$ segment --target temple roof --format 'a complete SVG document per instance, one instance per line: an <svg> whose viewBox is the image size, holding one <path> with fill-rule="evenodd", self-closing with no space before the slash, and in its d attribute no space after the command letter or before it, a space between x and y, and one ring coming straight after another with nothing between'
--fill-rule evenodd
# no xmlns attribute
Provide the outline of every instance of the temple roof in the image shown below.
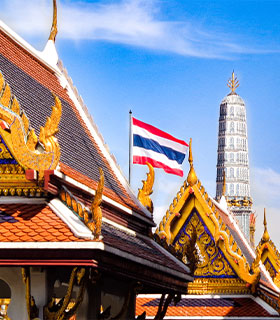
<svg viewBox="0 0 280 320"><path fill-rule="evenodd" d="M245 103L243 99L235 92L233 92L229 93L227 96L226 95L223 99L221 103L222 104L234 104L241 105L245 106Z"/></svg>
<svg viewBox="0 0 280 320"><path fill-rule="evenodd" d="M127 278L137 279L153 290L162 288L181 291L186 289L187 283L192 279L189 268L149 237L150 228L154 225L151 213L138 201L113 157L110 153L87 109L62 64L56 60L55 54L49 57L47 53L55 50L53 42L49 42L44 52L38 52L0 21L0 104L1 108L0 135L1 150L0 163L1 176L0 183L0 265L27 265L38 264L43 265L62 264L98 266L103 270ZM48 162L43 158L50 155L49 159L59 159L58 166L53 162L40 171L35 169ZM14 147L17 141L17 132L24 148L23 157L19 158L20 152ZM24 163L27 153L31 164L36 163L36 168L29 167ZM51 131L49 145L42 142L47 135L47 130ZM14 123L18 124L17 130Z"/></svg>
<svg viewBox="0 0 280 320"><path fill-rule="evenodd" d="M38 59L24 48L14 41L2 24L0 25L0 70L30 121L31 126L38 135L40 126L44 125L46 117L50 115L50 107L53 103L53 98L52 93L56 94L62 102L62 116L57 137L61 148L60 171L91 187L95 186L99 176L99 166L103 169L105 177L105 185L104 194L125 206L148 218L152 215L144 208L143 208L131 191L129 186L112 156L109 153L107 147L92 120L89 116L86 107L81 102L81 100L62 66L60 71L50 69L47 63L42 63L42 59ZM19 42L20 37L16 37Z"/></svg>

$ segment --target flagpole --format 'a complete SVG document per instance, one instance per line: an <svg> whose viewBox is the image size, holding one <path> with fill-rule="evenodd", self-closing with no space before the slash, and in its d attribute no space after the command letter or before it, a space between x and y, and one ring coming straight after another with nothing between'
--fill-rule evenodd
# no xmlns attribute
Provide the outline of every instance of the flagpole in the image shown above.
<svg viewBox="0 0 280 320"><path fill-rule="evenodd" d="M130 109L129 114L129 185L131 182L131 172L132 156L132 112Z"/></svg>

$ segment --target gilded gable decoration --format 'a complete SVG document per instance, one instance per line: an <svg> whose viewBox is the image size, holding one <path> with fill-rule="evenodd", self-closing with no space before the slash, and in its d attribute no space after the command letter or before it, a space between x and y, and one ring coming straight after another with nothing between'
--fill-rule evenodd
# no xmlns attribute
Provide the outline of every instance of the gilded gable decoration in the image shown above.
<svg viewBox="0 0 280 320"><path fill-rule="evenodd" d="M153 192L152 187L153 189L154 179L154 170L153 166L149 163L148 162L146 163L149 169L149 173L147 173L147 178L146 180L142 180L143 184L142 188L140 189L139 190L138 195L138 199L142 204L145 207L152 213L153 213L153 203L150 197L150 196Z"/></svg>
<svg viewBox="0 0 280 320"><path fill-rule="evenodd" d="M52 108L51 116L47 118L45 126L40 129L39 141L44 150L43 152L38 149L38 139L34 130L29 127L29 121L23 110L22 111L16 98L12 93L9 85L4 79L3 75L0 72L0 120L2 120L0 128L1 142L3 147L3 141L5 147L1 153L2 157L9 157L7 150L9 150L11 156L24 170L31 169L39 172L39 179L42 179L45 170L55 169L58 164L60 156L60 148L57 140L55 136L58 131L58 127L62 112L62 108L61 103L58 97L54 95L55 104Z"/></svg>
<svg viewBox="0 0 280 320"><path fill-rule="evenodd" d="M277 286L280 288L280 254L274 244L270 238L267 228L266 214L266 210L264 208L264 231L261 240L256 249L256 259L257 259L262 262L269 273L275 284Z"/></svg>
<svg viewBox="0 0 280 320"><path fill-rule="evenodd" d="M199 258L196 264L196 267L194 271L194 276L197 278L205 277L226 278L237 278L236 274L228 262L225 258L221 250L217 247L213 238L207 227L203 221L198 213L194 210L188 218L184 226L181 231L177 236L174 241L175 248L180 252L184 253L185 244L195 238Z"/></svg>
<svg viewBox="0 0 280 320"><path fill-rule="evenodd" d="M196 241L195 246L197 250L199 258L194 273L195 281L189 285L189 293L211 293L211 289L215 292L232 292L232 293L253 291L254 293L260 277L260 269L257 262L251 267L242 252L234 238L230 230L223 220L216 203L211 199L198 179L193 166L193 160L191 142L190 140L189 157L190 169L187 180L180 189L156 230L156 235L165 240L167 244L173 246L177 252L183 254L183 260L187 261L188 257L184 256L186 252L184 246L188 244L195 235ZM201 287L200 278L208 279L209 286ZM227 282L226 279L232 279Z"/></svg>

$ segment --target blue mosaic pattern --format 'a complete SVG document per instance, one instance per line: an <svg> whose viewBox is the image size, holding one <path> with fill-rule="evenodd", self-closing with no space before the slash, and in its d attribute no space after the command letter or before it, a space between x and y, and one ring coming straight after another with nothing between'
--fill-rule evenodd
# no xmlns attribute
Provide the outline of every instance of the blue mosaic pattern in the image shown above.
<svg viewBox="0 0 280 320"><path fill-rule="evenodd" d="M272 278L276 276L277 272L273 265L268 257L267 257L264 262L263 264L264 264L267 270L267 264L269 264L269 266L272 270L274 274L272 275L270 270L268 270L272 277Z"/></svg>
<svg viewBox="0 0 280 320"><path fill-rule="evenodd" d="M0 157L0 164L17 164L17 162L14 158L12 159L1 159ZM13 157L13 156L7 146L3 138L0 135L0 143L4 144L4 145L9 153L10 153L11 157ZM0 146L0 153L2 152L2 148Z"/></svg>

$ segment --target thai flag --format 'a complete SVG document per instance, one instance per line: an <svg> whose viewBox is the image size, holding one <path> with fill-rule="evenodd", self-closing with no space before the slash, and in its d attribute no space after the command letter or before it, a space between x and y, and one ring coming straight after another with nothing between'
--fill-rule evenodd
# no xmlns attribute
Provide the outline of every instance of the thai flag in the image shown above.
<svg viewBox="0 0 280 320"><path fill-rule="evenodd" d="M146 164L148 161L154 168L163 168L165 172L176 175L183 176L182 163L186 154L188 145L185 141L177 139L169 134L139 120L132 118L133 149L133 164Z"/></svg>

